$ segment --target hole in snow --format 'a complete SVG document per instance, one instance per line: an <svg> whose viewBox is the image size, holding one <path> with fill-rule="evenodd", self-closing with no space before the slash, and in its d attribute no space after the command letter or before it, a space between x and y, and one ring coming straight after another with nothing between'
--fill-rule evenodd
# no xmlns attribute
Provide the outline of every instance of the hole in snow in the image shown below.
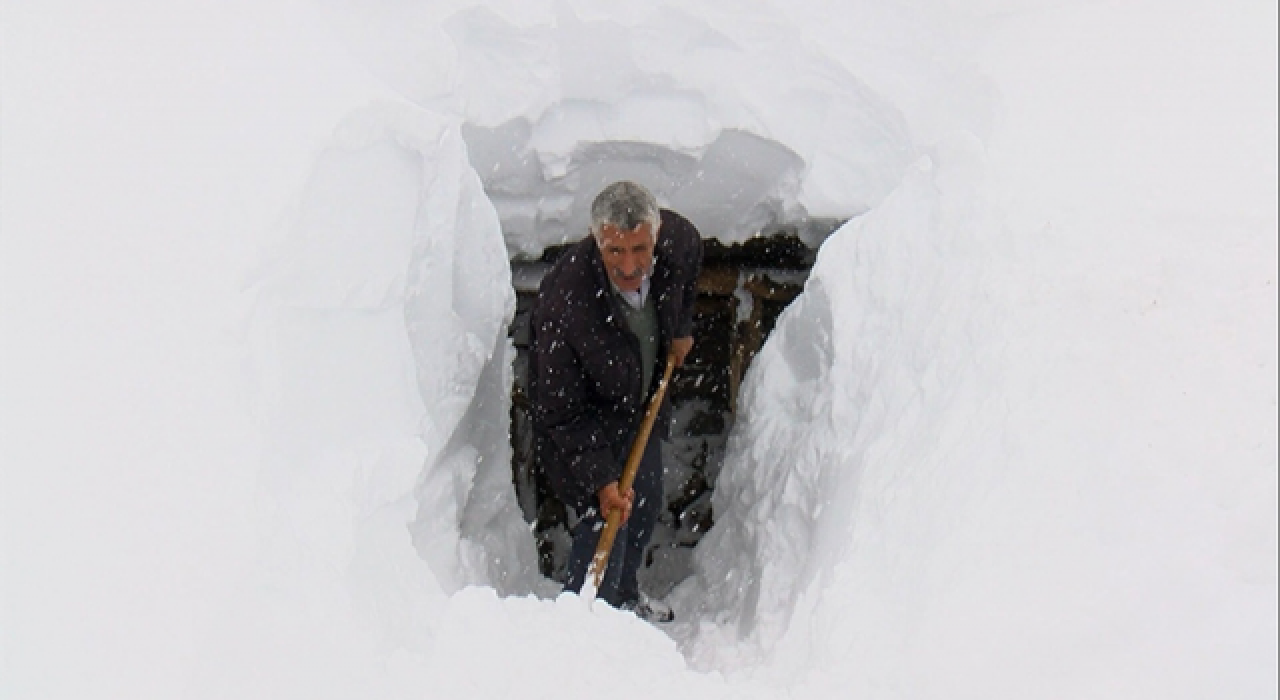
<svg viewBox="0 0 1280 700"><path fill-rule="evenodd" d="M725 130L698 154L686 154L660 144L629 141L578 144L567 158L541 159L533 145L536 129L522 118L495 127L463 126L469 157L499 215L511 262L518 309L508 333L516 350L511 415L512 478L523 514L535 536L541 575L564 582L570 545L568 514L533 461L531 411L526 395L530 312L542 277L566 248L586 234L590 202L605 185L623 179L638 181L654 192L664 207L676 210L695 223L704 239L704 259L695 309L693 353L675 377L672 389L673 421L663 454L665 500L640 572L641 588L660 598L692 573L693 549L714 523L711 501L735 413L740 381L784 308L800 294L819 245L845 219L808 217L793 197L805 162L784 145L744 131Z"/></svg>
<svg viewBox="0 0 1280 700"><path fill-rule="evenodd" d="M797 225L775 226L744 243L727 246L714 239L704 239L704 267L698 281L699 292L694 314L694 351L673 379L671 439L663 447L665 501L639 575L643 591L660 598L692 573L693 549L714 523L711 500L736 412L739 385L750 363L774 327L779 315L801 292L816 250L802 241ZM531 408L526 398L529 314L542 275L565 247L549 247L537 261L516 260L512 263L518 308L509 332L517 353L512 391L511 435L513 480L520 506L536 537L541 574L563 583L570 544L565 507L554 497L532 459ZM803 221L812 236L819 230L834 231L839 220Z"/></svg>
<svg viewBox="0 0 1280 700"><path fill-rule="evenodd" d="M522 313L558 248L585 235L588 205L604 184L621 179L638 180L700 228L706 251L697 310L696 351L675 385L676 423L666 455L666 509L646 562L641 585L661 597L692 570L694 545L718 520L713 536L730 533L698 553L702 587L684 596L702 608L680 619L692 629L713 628L699 644L714 646L746 638L756 626L776 638L799 594L796 582L815 550L816 488L801 489L806 509L780 502L774 484L804 467L799 486L814 487L823 454L794 455L804 429L785 430L761 451L749 438L742 449L764 457L730 461L720 474L727 433L767 412L744 411L757 378L785 372L778 413L803 423L821 377L813 348L831 325L824 298L810 289L779 323L774 345L761 348L783 310L801 291L817 248L842 219L877 206L904 176L913 151L900 114L841 68L771 26L767 37L665 10L635 27L586 25L564 16L553 25L512 26L490 12L463 12L446 27L457 48L457 84L443 102L448 114L397 102L372 104L347 120L324 153L299 206L302 215L265 296L262 346L281 376L271 385L281 516L288 524L285 551L308 563L304 579L322 591L352 589L352 606L391 649L434 635L444 598L469 585L491 586L500 595L555 595L558 575L567 543L553 503L541 496L528 464ZM503 329L514 292L499 283L510 264L517 307L514 325ZM716 485L734 501L717 514L708 507ZM742 402L737 389L759 350ZM763 485L735 486L761 473ZM471 121L456 129L455 108ZM746 513L763 514L758 532Z"/></svg>
<svg viewBox="0 0 1280 700"><path fill-rule="evenodd" d="M718 519L716 552L698 551L697 569L723 585L675 588L670 599L702 606L682 619L698 625L704 610L740 636L750 634L758 619L785 620L798 592L774 569L799 570L811 551L804 517L778 516L770 491L746 491L719 514L709 511L710 495L719 482L722 497L734 490L734 480L796 468L782 444L770 449L771 464L738 463L740 448L732 447L721 477L726 433L755 419L758 410L735 412L738 388L756 351L762 350L741 401L745 407L757 376L778 371L773 346L761 348L780 312L802 289L816 250L839 222L877 206L903 178L914 155L902 115L847 71L772 24L767 35L719 20L710 23L669 8L633 23L579 21L567 9L548 24L515 25L491 11L464 10L443 25L456 48L456 83L439 103L464 118L461 130L426 128L424 114L409 110L382 119L393 141L425 155L418 207L405 231L412 231L403 309L424 416L425 457L414 490L415 512L408 523L416 553L444 593L468 584L492 585L500 595L554 595L567 544L555 503L541 496L527 462L527 412L520 390L525 360L521 325L531 294L559 248L586 235L588 205L604 185L623 178L640 182L697 226L707 247L698 309L696 354L675 385L676 423L667 453L665 529L654 536L641 584L661 596L692 571L694 545ZM778 328L783 353L799 367L809 364L806 344L827 325L798 328L784 317ZM785 533L781 540L735 537L753 497ZM513 291L494 284L510 263L518 310L509 341L501 328ZM732 557L732 565L706 567L713 553ZM505 353L510 341L516 348L511 366ZM806 293L788 318L814 296Z"/></svg>

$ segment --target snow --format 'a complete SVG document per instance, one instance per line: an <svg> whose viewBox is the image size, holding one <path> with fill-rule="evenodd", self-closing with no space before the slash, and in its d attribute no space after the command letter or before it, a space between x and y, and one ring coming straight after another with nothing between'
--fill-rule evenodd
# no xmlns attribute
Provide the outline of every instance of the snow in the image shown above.
<svg viewBox="0 0 1280 700"><path fill-rule="evenodd" d="M610 182L630 177L647 183L663 204L681 211L705 234L726 241L741 241L770 223L813 216L846 216L866 211L896 184L912 155L906 126L898 112L839 65L813 51L784 23L759 24L772 16L762 11L727 15L662 7L631 21L622 18L582 19L564 5L529 27L515 26L489 7L463 11L443 23L457 49L459 82L449 96L468 123L466 134L472 161L501 217L505 236L512 251L535 256L547 245L579 239L593 194Z"/></svg>
<svg viewBox="0 0 1280 700"><path fill-rule="evenodd" d="M701 3L679 9L624 3L461 2L210 3L5 6L0 180L4 602L0 691L11 697L551 697L587 685L620 697L1274 697L1277 692L1276 7L1266 3L969 3ZM696 574L670 594L680 619L660 629L568 594L537 575L533 544L511 489L507 427L512 350L504 332L515 305L507 259L574 236L595 187L621 176L652 178L661 197L726 242L786 217L860 215L825 242L804 293L785 313L748 373L713 501L717 523L695 552Z"/></svg>

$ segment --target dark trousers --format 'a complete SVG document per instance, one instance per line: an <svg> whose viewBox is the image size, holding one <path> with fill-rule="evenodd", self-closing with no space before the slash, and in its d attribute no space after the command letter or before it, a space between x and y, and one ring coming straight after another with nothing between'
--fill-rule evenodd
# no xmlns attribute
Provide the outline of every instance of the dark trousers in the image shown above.
<svg viewBox="0 0 1280 700"><path fill-rule="evenodd" d="M637 600L639 596L637 573L641 565L645 549L652 535L663 501L663 473L659 438L655 434L651 434L633 484L635 499L630 517L618 532L613 545L607 567L597 595L614 607ZM584 582L605 522L599 511L598 501L593 496L592 503L572 530L573 541L568 564L568 576L563 590L579 592Z"/></svg>

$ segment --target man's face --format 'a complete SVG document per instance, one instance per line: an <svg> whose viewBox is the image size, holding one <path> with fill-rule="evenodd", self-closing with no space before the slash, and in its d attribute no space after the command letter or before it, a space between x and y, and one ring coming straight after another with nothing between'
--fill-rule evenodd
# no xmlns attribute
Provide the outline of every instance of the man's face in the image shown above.
<svg viewBox="0 0 1280 700"><path fill-rule="evenodd" d="M654 240L651 224L645 222L630 231L620 229L610 224L602 225L598 242L603 261L610 279L619 289L630 292L636 292L640 290L642 282L652 269L654 252Z"/></svg>

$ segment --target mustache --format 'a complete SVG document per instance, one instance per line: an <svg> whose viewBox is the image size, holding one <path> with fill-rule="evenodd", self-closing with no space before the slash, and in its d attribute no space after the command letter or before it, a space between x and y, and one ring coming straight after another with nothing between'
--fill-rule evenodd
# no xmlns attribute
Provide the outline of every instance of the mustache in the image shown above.
<svg viewBox="0 0 1280 700"><path fill-rule="evenodd" d="M629 272L618 266L613 266L612 271L619 277L630 280L635 278L648 276L652 270L652 266L647 266L639 265Z"/></svg>

